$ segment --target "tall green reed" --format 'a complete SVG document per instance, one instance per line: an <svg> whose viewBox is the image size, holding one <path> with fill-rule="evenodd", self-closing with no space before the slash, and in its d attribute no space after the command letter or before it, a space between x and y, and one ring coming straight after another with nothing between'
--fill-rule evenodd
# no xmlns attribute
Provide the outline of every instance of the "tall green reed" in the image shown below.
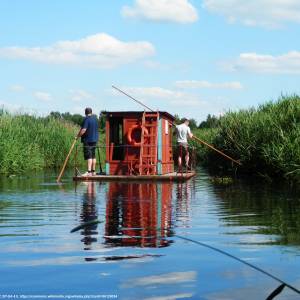
<svg viewBox="0 0 300 300"><path fill-rule="evenodd" d="M43 118L24 114L22 115L11 115L3 111L0 115L0 173L21 173L28 170L36 170L44 168L60 166L63 162L73 140L79 128L72 124L64 121L51 118Z"/></svg>
<svg viewBox="0 0 300 300"><path fill-rule="evenodd" d="M217 129L213 129L210 134L203 132L203 140L207 134L210 140L215 147L223 151L231 156L241 160L243 166L239 169L243 172L251 174L259 174L271 180L278 178L283 178L293 182L300 182L300 96L293 95L282 97L276 102L267 102L266 104L260 105L257 109L253 108L227 113L220 119L220 123ZM217 154L207 149L205 149L201 155L210 166L215 166L228 167L231 163L227 162Z"/></svg>

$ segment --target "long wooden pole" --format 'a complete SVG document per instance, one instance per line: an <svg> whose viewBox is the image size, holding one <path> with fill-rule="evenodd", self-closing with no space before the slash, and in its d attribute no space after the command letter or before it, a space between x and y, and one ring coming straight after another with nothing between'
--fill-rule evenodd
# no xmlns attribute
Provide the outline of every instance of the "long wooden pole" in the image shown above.
<svg viewBox="0 0 300 300"><path fill-rule="evenodd" d="M239 165L243 165L240 162L232 158L221 151L217 149L211 145L206 142L195 136L193 136L193 140L194 139L199 142L205 145L211 149L217 152L223 156L236 163ZM130 98L142 106L146 108L151 111L155 111L153 110L144 104L140 101L136 99L120 89L113 85L112 84L112 88L116 89L116 90ZM172 123L172 126L176 126L176 125Z"/></svg>
<svg viewBox="0 0 300 300"><path fill-rule="evenodd" d="M113 85L112 86L112 87L121 93L125 95L133 100L142 106L153 112L155 111L153 110L144 104L140 101L131 96L117 87Z"/></svg>
<svg viewBox="0 0 300 300"><path fill-rule="evenodd" d="M223 156L238 164L239 165L243 165L240 162L232 158L221 151L217 149L211 145L202 140L195 136L193 136L193 140L194 139L199 142L203 144L217 152Z"/></svg>
<svg viewBox="0 0 300 300"><path fill-rule="evenodd" d="M78 139L77 137L76 137L73 142L71 146L68 154L61 169L59 176L58 176L56 181L57 181L58 184L61 180L61 178L65 170L66 166L71 154Z"/></svg>

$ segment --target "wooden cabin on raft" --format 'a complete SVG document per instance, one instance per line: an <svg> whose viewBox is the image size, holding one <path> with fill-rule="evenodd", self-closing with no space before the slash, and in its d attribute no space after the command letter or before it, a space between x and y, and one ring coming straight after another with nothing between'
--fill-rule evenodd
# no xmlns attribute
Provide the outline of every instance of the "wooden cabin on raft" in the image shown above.
<svg viewBox="0 0 300 300"><path fill-rule="evenodd" d="M183 180L188 179L195 175L194 171L180 173L174 172L173 146L173 123L175 118L170 113L159 111L154 112L138 111L130 111L120 112L106 112L106 122L105 126L106 140L106 147L105 174L101 174L94 176L82 176L75 174L74 180L117 180L121 179L132 180L145 180L149 179L154 180Z"/></svg>

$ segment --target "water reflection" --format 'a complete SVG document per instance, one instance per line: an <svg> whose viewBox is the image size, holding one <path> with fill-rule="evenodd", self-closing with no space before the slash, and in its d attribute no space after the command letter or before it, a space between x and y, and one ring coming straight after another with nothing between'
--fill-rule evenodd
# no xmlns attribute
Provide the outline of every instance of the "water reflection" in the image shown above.
<svg viewBox="0 0 300 300"><path fill-rule="evenodd" d="M0 178L0 250L1 292L8 294L51 294L55 293L66 294L118 294L127 299L177 299L181 298L230 299L264 299L275 286L273 282L233 261L204 248L177 238L173 233L200 241L224 250L259 266L294 285L299 287L299 275L296 270L300 267L299 253L300 237L300 197L288 191L247 184L235 184L225 187L215 186L202 174L186 183L101 183L96 182L80 183L75 194L73 181L58 186L52 184L56 177L19 179ZM80 224L97 218L104 223L82 229L70 234L71 229ZM291 293L284 299L293 299ZM269 243L268 247L261 243Z"/></svg>
<svg viewBox="0 0 300 300"><path fill-rule="evenodd" d="M172 184L140 183L125 183L111 182L108 187L106 211L105 243L114 246L127 246L150 247L164 247L169 246L171 241L166 237L171 236L171 230L172 210L171 206L172 198Z"/></svg>
<svg viewBox="0 0 300 300"><path fill-rule="evenodd" d="M87 186L86 191L83 195L82 209L80 214L81 222L84 223L89 222L98 218L96 202L96 194L95 187L96 183L94 182L87 182L86 184ZM97 237L98 233L97 228L98 224L93 224L95 225L88 226L83 229L81 233L83 237L81 241L83 242L85 246L84 250L91 250L91 244L97 242Z"/></svg>
<svg viewBox="0 0 300 300"><path fill-rule="evenodd" d="M300 245L300 197L296 195L294 191L290 190L285 190L268 187L263 188L261 185L246 185L240 184L229 187L216 187L214 191L220 200L218 205L222 214L221 219L227 226L243 229L239 234L249 235L249 239L245 238L240 242L260 245L266 244L287 245ZM256 238L252 237L256 234Z"/></svg>
<svg viewBox="0 0 300 300"><path fill-rule="evenodd" d="M190 204L191 194L193 189L192 182L194 181L187 181L185 182L178 182L176 185L176 221L180 221L182 227L189 227L190 215Z"/></svg>

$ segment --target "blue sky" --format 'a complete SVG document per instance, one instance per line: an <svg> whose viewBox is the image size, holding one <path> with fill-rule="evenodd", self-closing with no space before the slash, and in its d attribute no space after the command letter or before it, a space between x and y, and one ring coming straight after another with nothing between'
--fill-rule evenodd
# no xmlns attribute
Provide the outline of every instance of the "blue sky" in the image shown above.
<svg viewBox="0 0 300 300"><path fill-rule="evenodd" d="M26 111L44 115L52 111L82 113L85 106L91 106L96 113L102 110L141 110L139 106L124 96L113 91L111 85L115 84L154 109L164 110L201 121L209 114L221 114L229 110L255 106L268 100L275 100L282 94L300 94L300 2L296 0L254 0L247 2L240 0L131 0L123 1L75 0L0 0L0 104L12 111Z"/></svg>

